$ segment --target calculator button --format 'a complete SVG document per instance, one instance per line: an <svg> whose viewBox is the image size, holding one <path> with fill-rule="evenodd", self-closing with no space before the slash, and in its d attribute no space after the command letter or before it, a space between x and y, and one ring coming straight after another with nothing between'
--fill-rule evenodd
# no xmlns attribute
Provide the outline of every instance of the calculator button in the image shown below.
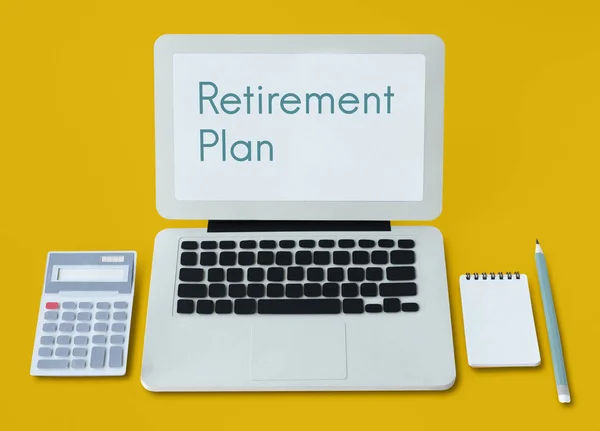
<svg viewBox="0 0 600 431"><path fill-rule="evenodd" d="M64 322L59 325L59 330L62 332L72 332L73 330L74 325L71 323L66 323Z"/></svg>
<svg viewBox="0 0 600 431"><path fill-rule="evenodd" d="M110 338L110 343L112 344L116 344L120 345L124 343L124 341L125 337L122 335L112 335Z"/></svg>
<svg viewBox="0 0 600 431"><path fill-rule="evenodd" d="M46 309L51 310L57 310L59 307L59 303L57 302L50 302L46 303Z"/></svg>
<svg viewBox="0 0 600 431"><path fill-rule="evenodd" d="M121 323L113 323L112 326L112 331L115 332L125 332L125 324Z"/></svg>
<svg viewBox="0 0 600 431"><path fill-rule="evenodd" d="M65 309L75 309L76 307L76 303L74 302L65 302L62 304L62 308Z"/></svg>
<svg viewBox="0 0 600 431"><path fill-rule="evenodd" d="M67 360L49 360L45 359L47 360L38 360L37 364L37 368L40 369L64 369L69 367L69 361Z"/></svg>
<svg viewBox="0 0 600 431"><path fill-rule="evenodd" d="M77 316L77 320L80 321L90 321L92 316L90 312L79 312Z"/></svg>
<svg viewBox="0 0 600 431"><path fill-rule="evenodd" d="M97 344L105 344L106 342L106 336L104 335L94 335L92 338L92 343Z"/></svg>
<svg viewBox="0 0 600 431"><path fill-rule="evenodd" d="M45 323L42 328L43 332L55 332L57 328L56 324L52 323Z"/></svg>
<svg viewBox="0 0 600 431"><path fill-rule="evenodd" d="M38 350L38 356L43 357L50 357L52 354L52 349L47 347L43 347Z"/></svg>
<svg viewBox="0 0 600 431"><path fill-rule="evenodd" d="M97 308L101 310L106 310L110 309L110 303L106 302L101 302L97 303Z"/></svg>
<svg viewBox="0 0 600 431"><path fill-rule="evenodd" d="M95 318L96 316L96 320L109 320L109 316L110 316L109 312L101 311L103 312L97 312Z"/></svg>
<svg viewBox="0 0 600 431"><path fill-rule="evenodd" d="M106 332L108 329L108 325L105 323L95 323L94 326L94 331L101 332Z"/></svg>
<svg viewBox="0 0 600 431"><path fill-rule="evenodd" d="M58 357L68 357L70 353L70 349L65 347L60 347L56 349L55 354Z"/></svg>
<svg viewBox="0 0 600 431"><path fill-rule="evenodd" d="M113 319L117 321L125 321L127 318L127 313L125 312L115 312L113 315Z"/></svg>
<svg viewBox="0 0 600 431"><path fill-rule="evenodd" d="M45 320L57 320L58 318L58 312L54 311L46 311L44 314L44 315Z"/></svg>
<svg viewBox="0 0 600 431"><path fill-rule="evenodd" d="M64 312L62 315L62 320L67 321L74 321L75 319L75 313L71 312Z"/></svg>
<svg viewBox="0 0 600 431"><path fill-rule="evenodd" d="M86 364L86 361L83 359L74 359L71 364L73 369L80 369L85 368Z"/></svg>
<svg viewBox="0 0 600 431"><path fill-rule="evenodd" d="M88 341L88 337L86 336L77 336L75 337L74 338L74 344L76 345L83 346L87 345Z"/></svg>
<svg viewBox="0 0 600 431"><path fill-rule="evenodd" d="M58 345L69 345L71 340L71 337L68 335L61 335L57 337L56 341Z"/></svg>
<svg viewBox="0 0 600 431"><path fill-rule="evenodd" d="M91 352L90 367L93 368L103 368L104 366L105 356L106 352L106 348L102 347L93 347Z"/></svg>
<svg viewBox="0 0 600 431"><path fill-rule="evenodd" d="M122 302L115 302L114 304L114 308L117 309L126 309L128 307L128 303L126 302L120 301Z"/></svg>
<svg viewBox="0 0 600 431"><path fill-rule="evenodd" d="M73 356L76 357L86 357L87 355L87 349L85 348L80 347L78 348L74 348L73 351Z"/></svg>
<svg viewBox="0 0 600 431"><path fill-rule="evenodd" d="M54 343L54 337L52 336L42 336L40 339L40 344L43 345L53 345Z"/></svg>
<svg viewBox="0 0 600 431"><path fill-rule="evenodd" d="M122 366L123 364L123 348L119 346L112 346L111 348L110 346L109 361L109 367L112 368L118 368Z"/></svg>
<svg viewBox="0 0 600 431"><path fill-rule="evenodd" d="M89 332L90 330L90 325L86 323L78 323L76 327L76 331L79 332Z"/></svg>
<svg viewBox="0 0 600 431"><path fill-rule="evenodd" d="M79 304L79 308L82 309L91 309L93 308L93 304L90 302L82 302Z"/></svg>

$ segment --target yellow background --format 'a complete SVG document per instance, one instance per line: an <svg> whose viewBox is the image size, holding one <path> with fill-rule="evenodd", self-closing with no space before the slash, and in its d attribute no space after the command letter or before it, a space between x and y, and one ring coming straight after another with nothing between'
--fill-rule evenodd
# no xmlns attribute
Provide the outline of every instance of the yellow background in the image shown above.
<svg viewBox="0 0 600 431"><path fill-rule="evenodd" d="M0 428L32 425L37 429L283 429L557 429L600 430L598 407L600 386L600 292L596 243L600 243L598 192L600 65L598 54L600 11L594 1L377 1L182 1L50 1L0 0L0 259L2 271L1 344ZM162 33L436 33L445 40L447 52L444 205L442 216L432 222L445 236L458 377L454 389L439 393L151 394L139 382L154 235L163 228L205 226L204 222L163 221L154 208L153 42ZM33 378L28 374L47 251L96 249L135 249L140 253L128 376L124 378L80 379ZM511 370L474 370L467 365L458 282L461 272L517 270L528 273L542 357L540 368ZM533 255L535 238L540 237L549 262L573 401L569 407L558 404Z"/></svg>

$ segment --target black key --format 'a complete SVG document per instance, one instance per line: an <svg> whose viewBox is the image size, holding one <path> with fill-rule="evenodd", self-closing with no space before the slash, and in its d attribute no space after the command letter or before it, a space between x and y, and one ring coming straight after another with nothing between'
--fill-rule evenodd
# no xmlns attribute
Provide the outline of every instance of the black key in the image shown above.
<svg viewBox="0 0 600 431"><path fill-rule="evenodd" d="M260 248L267 249L275 249L277 244L276 245L276 241L270 240L263 240L259 242L259 244Z"/></svg>
<svg viewBox="0 0 600 431"><path fill-rule="evenodd" d="M217 261L217 256L215 252L202 252L200 256L200 265L203 266L212 266L216 265Z"/></svg>
<svg viewBox="0 0 600 431"><path fill-rule="evenodd" d="M377 285L374 283L362 283L361 286L360 290L361 296L368 297L373 297L377 296Z"/></svg>
<svg viewBox="0 0 600 431"><path fill-rule="evenodd" d="M240 268L230 268L228 269L227 270L227 281L230 282L239 282L243 281L244 277L244 270Z"/></svg>
<svg viewBox="0 0 600 431"><path fill-rule="evenodd" d="M416 303L404 303L404 301L401 305L401 307L402 311L407 312L417 312L419 309L419 305Z"/></svg>
<svg viewBox="0 0 600 431"><path fill-rule="evenodd" d="M179 284L178 289L178 296L184 298L197 298L206 297L207 293L207 288L205 284Z"/></svg>
<svg viewBox="0 0 600 431"><path fill-rule="evenodd" d="M238 256L238 262L240 266L247 266L254 265L255 263L255 254L252 252L240 252Z"/></svg>
<svg viewBox="0 0 600 431"><path fill-rule="evenodd" d="M195 241L185 241L181 243L181 248L185 250L194 250L198 249L198 243Z"/></svg>
<svg viewBox="0 0 600 431"><path fill-rule="evenodd" d="M249 284L248 287L248 296L253 298L257 298L262 297L265 295L265 288L264 284Z"/></svg>
<svg viewBox="0 0 600 431"><path fill-rule="evenodd" d="M385 312L399 312L401 307L400 300L396 298L385 298L383 302L383 308Z"/></svg>
<svg viewBox="0 0 600 431"><path fill-rule="evenodd" d="M180 263L184 266L195 266L198 262L198 257L197 253L193 252L183 252L181 255Z"/></svg>
<svg viewBox="0 0 600 431"><path fill-rule="evenodd" d="M307 280L310 281L323 281L324 279L324 270L321 268L308 268L307 273Z"/></svg>
<svg viewBox="0 0 600 431"><path fill-rule="evenodd" d="M384 248L391 248L395 246L395 244L394 240L388 239L380 239L378 242L378 246Z"/></svg>
<svg viewBox="0 0 600 431"><path fill-rule="evenodd" d="M279 247L285 249L289 249L294 248L296 244L294 240L281 240L279 243Z"/></svg>
<svg viewBox="0 0 600 431"><path fill-rule="evenodd" d="M252 299L237 299L234 303L234 310L235 314L254 314L256 311L256 300Z"/></svg>
<svg viewBox="0 0 600 431"><path fill-rule="evenodd" d="M220 281L224 281L225 277L224 269L220 268L212 268L208 270L208 281L211 282Z"/></svg>
<svg viewBox="0 0 600 431"><path fill-rule="evenodd" d="M364 281L365 273L364 269L362 268L349 268L348 271L348 280L351 281L360 282Z"/></svg>
<svg viewBox="0 0 600 431"><path fill-rule="evenodd" d="M235 241L231 241L227 240L229 241L220 241L219 243L219 247L224 250L231 250L236 248L236 243Z"/></svg>
<svg viewBox="0 0 600 431"><path fill-rule="evenodd" d="M279 265L284 266L291 265L292 263L292 253L287 251L281 251L276 253L276 264Z"/></svg>
<svg viewBox="0 0 600 431"><path fill-rule="evenodd" d="M350 263L350 256L349 252L345 251L334 251L333 254L333 263L336 265L346 265Z"/></svg>
<svg viewBox="0 0 600 431"><path fill-rule="evenodd" d="M410 250L395 250L391 252L391 264L415 264L415 255L414 251Z"/></svg>
<svg viewBox="0 0 600 431"><path fill-rule="evenodd" d="M275 267L273 267L268 269L267 276L268 281L283 281L284 277L284 272L283 268Z"/></svg>
<svg viewBox="0 0 600 431"><path fill-rule="evenodd" d="M349 239L343 239L338 241L338 244L340 248L351 248L355 247L355 240Z"/></svg>
<svg viewBox="0 0 600 431"><path fill-rule="evenodd" d="M343 283L342 286L342 296L345 297L357 297L358 295L358 285L355 283Z"/></svg>
<svg viewBox="0 0 600 431"><path fill-rule="evenodd" d="M341 312L341 305L339 299L294 299L272 300L264 299L258 301L258 314L338 314Z"/></svg>
<svg viewBox="0 0 600 431"><path fill-rule="evenodd" d="M233 298L241 298L246 296L246 288L244 284L230 284L229 287L229 296Z"/></svg>
<svg viewBox="0 0 600 431"><path fill-rule="evenodd" d="M362 299L344 299L343 302L343 312L347 314L360 314L364 312L364 303Z"/></svg>
<svg viewBox="0 0 600 431"><path fill-rule="evenodd" d="M218 314L228 314L232 313L233 307L232 301L230 300L217 300L215 306L215 312Z"/></svg>
<svg viewBox="0 0 600 431"><path fill-rule="evenodd" d="M306 283L304 286L304 295L307 297L317 297L321 296L321 285L317 283Z"/></svg>
<svg viewBox="0 0 600 431"><path fill-rule="evenodd" d="M215 241L202 241L200 245L201 249L208 250L212 250L217 248L217 242Z"/></svg>
<svg viewBox="0 0 600 431"><path fill-rule="evenodd" d="M360 265L364 264L368 264L370 259L369 258L369 253L365 251L354 251L352 254L352 260L354 264L358 264Z"/></svg>
<svg viewBox="0 0 600 431"><path fill-rule="evenodd" d="M319 240L318 245L322 248L333 248L335 245L335 241L331 240Z"/></svg>
<svg viewBox="0 0 600 431"><path fill-rule="evenodd" d="M219 258L219 264L222 266L231 266L235 265L236 261L236 257L237 257L235 252L221 252Z"/></svg>
<svg viewBox="0 0 600 431"><path fill-rule="evenodd" d="M415 296L417 293L417 285L414 283L381 283L379 287L381 296L386 297L412 296Z"/></svg>
<svg viewBox="0 0 600 431"><path fill-rule="evenodd" d="M400 281L413 280L416 278L415 267L387 267L386 270L387 279L391 281Z"/></svg>
<svg viewBox="0 0 600 431"><path fill-rule="evenodd" d="M316 245L314 240L300 240L299 242L299 246L302 248L314 248L315 246Z"/></svg>
<svg viewBox="0 0 600 431"><path fill-rule="evenodd" d="M414 248L415 246L415 242L412 240L399 240L398 243L398 247L401 248Z"/></svg>
<svg viewBox="0 0 600 431"><path fill-rule="evenodd" d="M268 252L260 251L259 253L258 251L258 256L257 261L259 265L272 265L274 262L274 253L272 252Z"/></svg>
<svg viewBox="0 0 600 431"><path fill-rule="evenodd" d="M185 299L181 299L177 301L177 313L184 314L190 314L194 312L194 301L192 300Z"/></svg>
<svg viewBox="0 0 600 431"><path fill-rule="evenodd" d="M196 305L196 313L201 314L212 314L214 311L214 302L210 300L199 300Z"/></svg>
<svg viewBox="0 0 600 431"><path fill-rule="evenodd" d="M379 267L371 267L366 269L366 279L369 281L379 281L383 280L383 269Z"/></svg>
<svg viewBox="0 0 600 431"><path fill-rule="evenodd" d="M198 282L203 280L204 274L204 270L196 268L181 268L179 273L179 277L180 281L189 282Z"/></svg>
<svg viewBox="0 0 600 431"><path fill-rule="evenodd" d="M308 265L312 264L312 252L308 251L300 251L296 253L295 258L295 263L298 265Z"/></svg>
<svg viewBox="0 0 600 431"><path fill-rule="evenodd" d="M276 283L272 283L267 285L267 296L270 297L283 297L284 295L284 288L282 284Z"/></svg>
<svg viewBox="0 0 600 431"><path fill-rule="evenodd" d="M340 288L338 283L325 283L323 286L323 296L328 297L338 297L339 295Z"/></svg>
<svg viewBox="0 0 600 431"><path fill-rule="evenodd" d="M328 268L327 273L327 280L330 281L343 281L344 279L344 270L341 268L337 268L333 267L335 268Z"/></svg>
<svg viewBox="0 0 600 431"><path fill-rule="evenodd" d="M329 265L330 263L330 253L327 251L318 251L314 252L314 264L321 265Z"/></svg>
<svg viewBox="0 0 600 431"><path fill-rule="evenodd" d="M361 248L372 248L375 246L375 242L376 241L363 239L364 240L359 240L359 242L358 243Z"/></svg>
<svg viewBox="0 0 600 431"><path fill-rule="evenodd" d="M210 284L209 287L209 297L214 298L221 298L226 296L226 289L225 285L220 283L215 283L217 284Z"/></svg>
<svg viewBox="0 0 600 431"><path fill-rule="evenodd" d="M371 255L371 261L373 264L382 265L388 264L388 252L379 250L377 251L373 251Z"/></svg>
<svg viewBox="0 0 600 431"><path fill-rule="evenodd" d="M294 267L290 267L288 268L287 279L291 281L300 281L304 280L304 268L302 267L296 266Z"/></svg>
<svg viewBox="0 0 600 431"><path fill-rule="evenodd" d="M240 242L240 248L243 249L252 249L256 248L257 244L256 241L252 240L245 240Z"/></svg>
<svg viewBox="0 0 600 431"><path fill-rule="evenodd" d="M302 297L303 291L302 285L300 284L287 284L286 287L285 291L286 297L293 298L298 298Z"/></svg>
<svg viewBox="0 0 600 431"><path fill-rule="evenodd" d="M382 312L382 305L380 304L367 304L365 307L365 311L368 313L378 313Z"/></svg>
<svg viewBox="0 0 600 431"><path fill-rule="evenodd" d="M253 282L260 282L264 280L265 274L264 269L259 267L255 267L253 268L249 268L247 273L248 281Z"/></svg>

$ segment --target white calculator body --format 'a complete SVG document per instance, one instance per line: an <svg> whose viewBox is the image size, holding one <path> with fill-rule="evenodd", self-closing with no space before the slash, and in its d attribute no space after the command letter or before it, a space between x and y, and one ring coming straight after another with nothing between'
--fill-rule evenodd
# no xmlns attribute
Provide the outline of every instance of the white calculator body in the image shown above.
<svg viewBox="0 0 600 431"><path fill-rule="evenodd" d="M131 251L112 252L51 252L48 256L44 285L40 305L30 373L35 376L120 376L126 373L135 279L136 253Z"/></svg>

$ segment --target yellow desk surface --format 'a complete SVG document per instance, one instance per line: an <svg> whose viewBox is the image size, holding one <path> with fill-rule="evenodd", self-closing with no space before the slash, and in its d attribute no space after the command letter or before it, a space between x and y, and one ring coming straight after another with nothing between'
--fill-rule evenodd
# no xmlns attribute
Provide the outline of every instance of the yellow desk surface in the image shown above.
<svg viewBox="0 0 600 431"><path fill-rule="evenodd" d="M162 2L109 0L55 1L1 0L0 5L0 221L0 259L2 271L0 428L113 430L124 429L287 429L551 429L600 430L600 347L598 252L600 219L598 202L600 142L598 134L600 106L599 8L593 1L377 1L284 1L220 2L171 0ZM452 390L436 393L152 394L143 389L139 381L154 236L163 228L205 226L204 222L165 221L155 211L154 192L153 41L162 33L199 33L205 33L436 33L446 41L447 55L445 137L444 210L433 223L445 236L458 379ZM128 375L123 378L73 379L34 378L28 374L47 251L96 249L134 249L140 252ZM467 365L458 280L465 271L520 271L528 274L543 363L539 368L474 370ZM558 403L533 254L535 237L541 240L549 263L573 401L569 407Z"/></svg>

